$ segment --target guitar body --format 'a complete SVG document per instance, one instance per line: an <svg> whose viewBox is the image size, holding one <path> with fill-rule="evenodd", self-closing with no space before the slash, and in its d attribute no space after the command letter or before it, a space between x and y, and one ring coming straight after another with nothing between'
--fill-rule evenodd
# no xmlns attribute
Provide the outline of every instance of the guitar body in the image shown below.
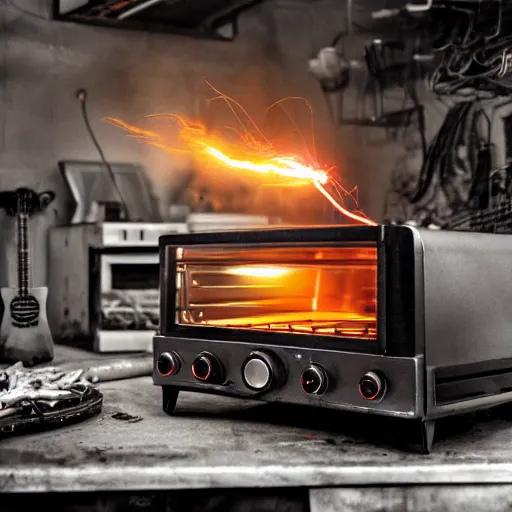
<svg viewBox="0 0 512 512"><path fill-rule="evenodd" d="M4 307L4 312L0 328L0 352L4 359L13 362L21 361L28 366L53 360L54 354L54 345L47 318L47 303L48 289L44 287L28 288L25 294L21 297L17 288L2 288L0 292Z"/></svg>
<svg viewBox="0 0 512 512"><path fill-rule="evenodd" d="M54 355L54 345L47 318L47 304L48 289L43 287L37 288L30 288L29 236L28 223L29 216L39 212L53 200L54 194L47 191L39 194L30 189L24 188L19 188L11 194L8 211L12 215L16 214L17 224L18 288L1 288L0 293L4 306L4 313L0 327L0 358L14 363L21 361L26 367L53 360Z"/></svg>

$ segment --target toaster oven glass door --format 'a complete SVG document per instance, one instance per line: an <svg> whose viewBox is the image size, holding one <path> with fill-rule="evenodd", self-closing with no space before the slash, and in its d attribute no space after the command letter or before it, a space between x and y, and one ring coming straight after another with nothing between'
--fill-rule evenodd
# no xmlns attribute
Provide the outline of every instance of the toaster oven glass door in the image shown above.
<svg viewBox="0 0 512 512"><path fill-rule="evenodd" d="M192 246L176 249L176 324L216 327L334 336L370 340L377 340L377 246L353 246L239 246Z"/></svg>

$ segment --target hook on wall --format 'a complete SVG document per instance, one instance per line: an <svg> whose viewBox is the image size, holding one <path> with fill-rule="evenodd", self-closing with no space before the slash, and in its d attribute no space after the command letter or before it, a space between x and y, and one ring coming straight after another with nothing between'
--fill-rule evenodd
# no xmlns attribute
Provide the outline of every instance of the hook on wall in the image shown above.
<svg viewBox="0 0 512 512"><path fill-rule="evenodd" d="M405 6L407 11L411 13L424 12L428 11L432 8L433 2L433 0L426 0L426 4L415 4L409 3Z"/></svg>

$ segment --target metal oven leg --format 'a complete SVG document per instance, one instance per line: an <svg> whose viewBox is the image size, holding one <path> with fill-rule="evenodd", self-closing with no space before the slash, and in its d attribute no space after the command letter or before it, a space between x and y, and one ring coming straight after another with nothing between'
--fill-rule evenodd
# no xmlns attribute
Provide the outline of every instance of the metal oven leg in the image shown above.
<svg viewBox="0 0 512 512"><path fill-rule="evenodd" d="M169 415L173 414L175 410L178 396L179 392L179 389L169 386L162 386L162 408L165 413Z"/></svg>
<svg viewBox="0 0 512 512"><path fill-rule="evenodd" d="M431 452L434 439L435 431L435 420L425 421L421 422L421 430L422 450L424 454L428 454Z"/></svg>

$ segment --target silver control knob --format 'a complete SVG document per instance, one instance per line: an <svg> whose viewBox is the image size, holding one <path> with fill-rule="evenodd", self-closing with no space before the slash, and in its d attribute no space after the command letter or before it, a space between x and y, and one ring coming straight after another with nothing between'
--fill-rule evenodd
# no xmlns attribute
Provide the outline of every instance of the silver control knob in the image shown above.
<svg viewBox="0 0 512 512"><path fill-rule="evenodd" d="M245 362L242 368L242 375L245 385L252 390L261 391L265 390L271 385L275 375L274 365L272 359L264 353L253 352Z"/></svg>

